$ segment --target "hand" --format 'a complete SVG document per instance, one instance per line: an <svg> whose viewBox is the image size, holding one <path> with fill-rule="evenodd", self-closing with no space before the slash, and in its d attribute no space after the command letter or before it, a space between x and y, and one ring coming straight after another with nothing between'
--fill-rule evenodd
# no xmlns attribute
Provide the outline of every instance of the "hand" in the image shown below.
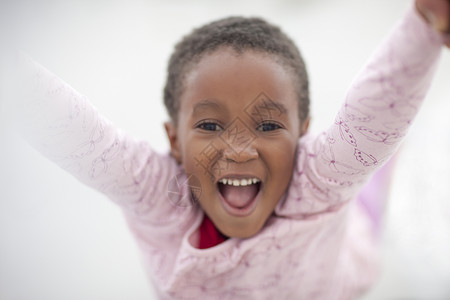
<svg viewBox="0 0 450 300"><path fill-rule="evenodd" d="M446 35L450 36L450 0L416 0L415 2L417 10L422 17L436 30ZM446 46L450 48L450 39L447 39Z"/></svg>

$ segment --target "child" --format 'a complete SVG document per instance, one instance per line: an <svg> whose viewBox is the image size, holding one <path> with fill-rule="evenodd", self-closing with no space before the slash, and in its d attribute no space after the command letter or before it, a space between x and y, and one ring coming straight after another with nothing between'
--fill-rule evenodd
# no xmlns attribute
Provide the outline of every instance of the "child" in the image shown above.
<svg viewBox="0 0 450 300"><path fill-rule="evenodd" d="M154 153L146 144L136 142L115 128L103 118L76 92L36 64L36 81L44 96L29 106L32 132L30 138L37 148L87 184L105 193L122 207L142 249L155 286L162 299L266 299L351 299L366 290L375 275L375 230L366 210L354 198L363 184L395 151L425 94L440 50L440 39L412 10L370 62L353 85L333 125L318 137L308 136L308 84L302 60L292 43L276 28L259 20L232 18L210 24L196 31L179 44L170 62L165 99L171 119L166 128L171 145L171 155L163 156Z"/></svg>

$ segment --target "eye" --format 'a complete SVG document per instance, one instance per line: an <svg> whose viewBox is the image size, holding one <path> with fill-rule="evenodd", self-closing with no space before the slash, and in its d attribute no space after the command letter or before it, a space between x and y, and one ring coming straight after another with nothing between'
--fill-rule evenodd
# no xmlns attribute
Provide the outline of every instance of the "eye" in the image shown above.
<svg viewBox="0 0 450 300"><path fill-rule="evenodd" d="M203 122L198 125L197 124L197 128L207 131L219 131L223 129L221 126L214 122L208 121L204 121L206 122Z"/></svg>
<svg viewBox="0 0 450 300"><path fill-rule="evenodd" d="M257 130L260 131L264 132L277 130L282 128L279 124L272 122L265 122L257 127Z"/></svg>

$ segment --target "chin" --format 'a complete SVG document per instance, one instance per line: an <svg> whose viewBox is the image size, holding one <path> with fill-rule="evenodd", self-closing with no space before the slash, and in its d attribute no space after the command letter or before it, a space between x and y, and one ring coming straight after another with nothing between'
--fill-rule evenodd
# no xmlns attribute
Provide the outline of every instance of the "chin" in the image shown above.
<svg viewBox="0 0 450 300"><path fill-rule="evenodd" d="M242 238L240 239L250 238L254 236L259 233L263 226L263 225L259 226L255 226L254 222L244 222L249 224L242 224L242 222L238 222L237 225L235 222L232 227L228 224L224 226L218 226L218 229L225 235L232 238Z"/></svg>

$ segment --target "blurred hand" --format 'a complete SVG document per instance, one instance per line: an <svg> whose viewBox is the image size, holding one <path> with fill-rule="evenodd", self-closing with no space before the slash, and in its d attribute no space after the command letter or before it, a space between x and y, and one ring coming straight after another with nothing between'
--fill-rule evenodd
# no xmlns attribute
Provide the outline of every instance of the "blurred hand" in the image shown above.
<svg viewBox="0 0 450 300"><path fill-rule="evenodd" d="M420 15L436 30L442 33L449 35L450 33L450 0L415 0L416 8ZM447 47L450 47L450 39L447 39L446 43Z"/></svg>

